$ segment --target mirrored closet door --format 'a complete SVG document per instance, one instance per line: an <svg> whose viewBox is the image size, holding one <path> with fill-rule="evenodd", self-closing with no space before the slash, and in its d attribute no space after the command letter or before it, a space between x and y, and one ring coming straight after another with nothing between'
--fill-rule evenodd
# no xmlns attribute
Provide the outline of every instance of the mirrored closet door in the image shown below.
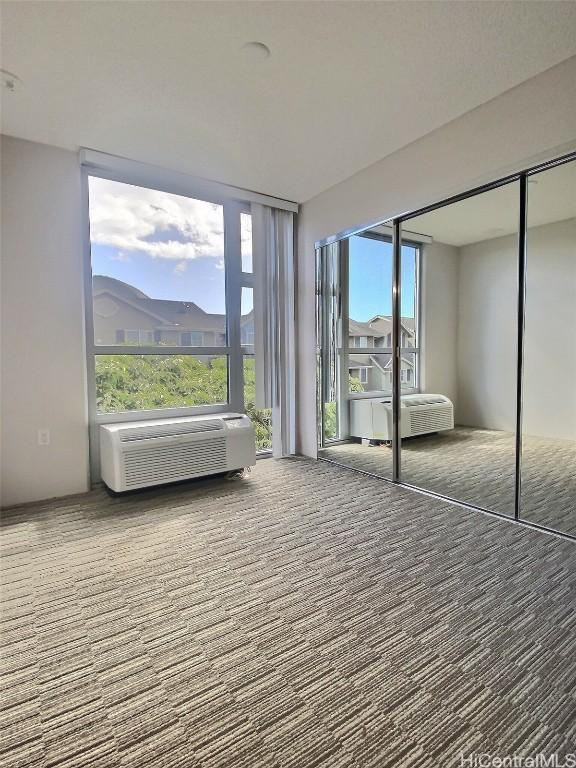
<svg viewBox="0 0 576 768"><path fill-rule="evenodd" d="M552 161L426 208L318 246L317 265L319 457L358 470L490 512L576 538L576 159L574 155Z"/></svg>
<svg viewBox="0 0 576 768"><path fill-rule="evenodd" d="M526 275L522 421L521 517L533 523L576 536L576 162L572 161L528 176L527 193Z"/></svg>
<svg viewBox="0 0 576 768"><path fill-rule="evenodd" d="M401 481L473 505L512 516L515 508L515 476L517 360L519 183L514 182L405 220L402 224L403 241L411 235L421 238L421 320L422 350L419 363L418 392L411 396L403 370L413 362L409 351L401 346ZM402 290L402 335L405 331L405 318L413 314L413 303ZM406 255L402 250L402 276L404 280Z"/></svg>

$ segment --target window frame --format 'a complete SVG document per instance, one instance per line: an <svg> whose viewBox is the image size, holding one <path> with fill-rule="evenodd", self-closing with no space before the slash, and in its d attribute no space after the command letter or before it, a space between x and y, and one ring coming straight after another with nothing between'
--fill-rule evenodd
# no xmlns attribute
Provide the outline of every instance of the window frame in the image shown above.
<svg viewBox="0 0 576 768"><path fill-rule="evenodd" d="M120 170L81 163L81 198L84 215L82 240L84 283L84 329L86 364L86 387L90 450L90 480L97 483L100 479L99 428L101 424L150 420L216 413L245 412L243 360L244 355L254 355L254 348L241 344L241 287L254 287L253 273L242 272L241 233L240 214L251 214L250 199L243 199L240 191L238 197L221 194L205 181L186 177L186 185L170 183L170 173L165 174L157 168L157 183L153 183L147 168L140 164L126 161L127 167ZM89 177L94 177L214 203L223 207L225 284L226 344L221 346L143 345L139 344L99 345L95 343L94 329L89 199ZM227 402L218 404L126 411L107 413L98 412L96 402L96 359L98 355L218 356L227 358L228 382Z"/></svg>

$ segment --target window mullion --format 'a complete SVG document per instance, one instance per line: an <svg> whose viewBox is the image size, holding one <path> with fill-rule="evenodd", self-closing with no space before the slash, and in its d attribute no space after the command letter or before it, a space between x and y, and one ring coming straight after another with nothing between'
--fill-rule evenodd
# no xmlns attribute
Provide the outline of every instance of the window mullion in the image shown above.
<svg viewBox="0 0 576 768"><path fill-rule="evenodd" d="M227 340L229 352L229 404L233 410L242 412L244 408L243 381L243 366L241 340L241 294L242 282L241 259L241 241L240 218L241 206L233 201L224 205L224 251L226 279L226 298Z"/></svg>
<svg viewBox="0 0 576 768"><path fill-rule="evenodd" d="M231 350L230 346L178 346L174 345L166 346L159 345L147 346L143 345L139 346L131 345L100 345L92 347L94 355L154 355L163 356L178 355L205 356L209 355L222 356L229 355Z"/></svg>

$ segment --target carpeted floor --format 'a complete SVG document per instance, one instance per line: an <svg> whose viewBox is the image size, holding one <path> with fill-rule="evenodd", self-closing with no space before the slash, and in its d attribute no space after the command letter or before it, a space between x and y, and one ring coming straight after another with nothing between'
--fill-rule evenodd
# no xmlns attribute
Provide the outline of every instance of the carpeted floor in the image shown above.
<svg viewBox="0 0 576 768"><path fill-rule="evenodd" d="M460 753L487 752L497 755L576 752L576 549L573 543L429 498L323 462L261 460L249 480L215 480L111 499L101 491L3 513L2 664L0 759L3 768L117 768L368 768L460 765Z"/></svg>
<svg viewBox="0 0 576 768"><path fill-rule="evenodd" d="M450 431L403 440L402 445L402 478L406 483L510 516L514 515L515 471L515 436L507 432L458 427ZM523 441L522 460L522 509L524 519L576 536L576 441L526 437ZM331 446L322 452L324 457L351 467L392 478L392 450L386 446L362 446L359 442Z"/></svg>

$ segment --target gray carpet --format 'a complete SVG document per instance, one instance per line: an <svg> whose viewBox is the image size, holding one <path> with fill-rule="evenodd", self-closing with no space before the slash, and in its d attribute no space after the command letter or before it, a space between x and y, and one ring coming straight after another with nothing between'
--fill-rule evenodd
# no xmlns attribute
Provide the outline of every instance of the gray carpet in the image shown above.
<svg viewBox="0 0 576 768"><path fill-rule="evenodd" d="M514 516L515 472L515 439L512 433L463 427L458 427L451 431L402 440L402 479L407 483L503 514ZM557 440L526 436L523 442L522 465L522 509L524 519L576 536L576 441ZM322 452L323 456L348 466L391 478L392 474L392 450L385 446L368 447L355 442L329 447Z"/></svg>
<svg viewBox="0 0 576 768"><path fill-rule="evenodd" d="M262 460L248 480L230 482L217 480L113 499L100 492L4 512L0 762L4 768L97 767L196 768L366 768L459 765L459 751L504 755L576 752L576 548L571 542L468 511L323 462Z"/></svg>

